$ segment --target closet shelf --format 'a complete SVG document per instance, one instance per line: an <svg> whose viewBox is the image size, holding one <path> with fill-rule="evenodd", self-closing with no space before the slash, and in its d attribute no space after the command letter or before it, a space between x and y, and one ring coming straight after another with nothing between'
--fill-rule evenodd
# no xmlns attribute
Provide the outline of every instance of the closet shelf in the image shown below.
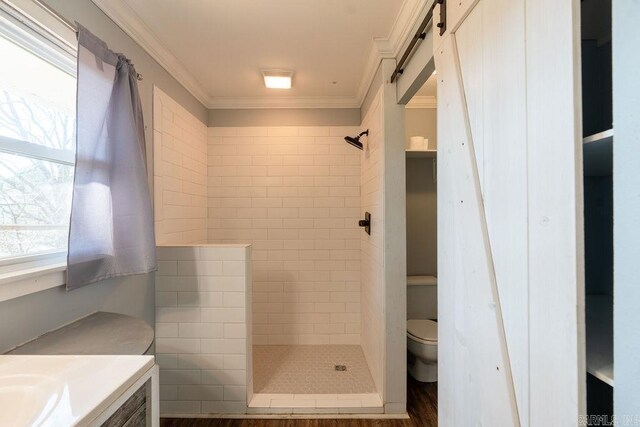
<svg viewBox="0 0 640 427"><path fill-rule="evenodd" d="M613 297L606 295L586 295L586 356L587 372L609 385L614 387L613 368Z"/></svg>
<svg viewBox="0 0 640 427"><path fill-rule="evenodd" d="M612 159L613 137L613 128L599 133L585 137L583 141L584 173L587 176L608 176L612 175Z"/></svg>
<svg viewBox="0 0 640 427"><path fill-rule="evenodd" d="M407 159L408 158L436 158L437 156L437 150L412 150L408 149L406 150L405 150Z"/></svg>
<svg viewBox="0 0 640 427"><path fill-rule="evenodd" d="M602 132L597 133L583 138L583 144L604 143L612 141L614 133L613 129L609 129Z"/></svg>

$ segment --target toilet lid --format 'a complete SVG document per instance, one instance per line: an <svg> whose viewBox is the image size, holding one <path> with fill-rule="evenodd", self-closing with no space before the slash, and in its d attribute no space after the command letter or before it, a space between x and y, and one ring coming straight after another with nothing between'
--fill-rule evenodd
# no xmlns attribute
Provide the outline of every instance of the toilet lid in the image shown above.
<svg viewBox="0 0 640 427"><path fill-rule="evenodd" d="M407 332L411 335L421 340L428 341L433 341L437 342L437 322L430 320L417 319L407 320Z"/></svg>

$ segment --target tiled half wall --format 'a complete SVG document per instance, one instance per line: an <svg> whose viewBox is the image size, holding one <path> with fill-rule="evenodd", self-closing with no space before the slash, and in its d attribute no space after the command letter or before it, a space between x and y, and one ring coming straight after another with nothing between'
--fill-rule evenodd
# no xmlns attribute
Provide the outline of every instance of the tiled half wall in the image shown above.
<svg viewBox="0 0 640 427"><path fill-rule="evenodd" d="M158 270L156 274L156 359L160 366L160 409L163 416L173 415L223 413L244 413L252 395L251 324L251 284L251 247L247 245L188 245L184 246L158 246Z"/></svg>

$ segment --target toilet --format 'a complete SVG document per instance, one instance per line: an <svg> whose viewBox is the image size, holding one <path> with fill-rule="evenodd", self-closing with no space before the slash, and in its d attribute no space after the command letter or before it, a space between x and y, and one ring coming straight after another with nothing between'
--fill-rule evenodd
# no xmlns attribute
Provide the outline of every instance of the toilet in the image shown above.
<svg viewBox="0 0 640 427"><path fill-rule="evenodd" d="M437 322L430 319L437 319L437 278L433 276L407 276L407 346L409 354L408 370L412 377L421 382L437 382Z"/></svg>

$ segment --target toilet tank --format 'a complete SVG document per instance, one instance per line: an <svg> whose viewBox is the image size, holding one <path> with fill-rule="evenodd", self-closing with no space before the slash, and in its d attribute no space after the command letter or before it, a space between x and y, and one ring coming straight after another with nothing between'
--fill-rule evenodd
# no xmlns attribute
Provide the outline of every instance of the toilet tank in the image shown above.
<svg viewBox="0 0 640 427"><path fill-rule="evenodd" d="M407 276L407 319L437 319L437 278L434 276Z"/></svg>

